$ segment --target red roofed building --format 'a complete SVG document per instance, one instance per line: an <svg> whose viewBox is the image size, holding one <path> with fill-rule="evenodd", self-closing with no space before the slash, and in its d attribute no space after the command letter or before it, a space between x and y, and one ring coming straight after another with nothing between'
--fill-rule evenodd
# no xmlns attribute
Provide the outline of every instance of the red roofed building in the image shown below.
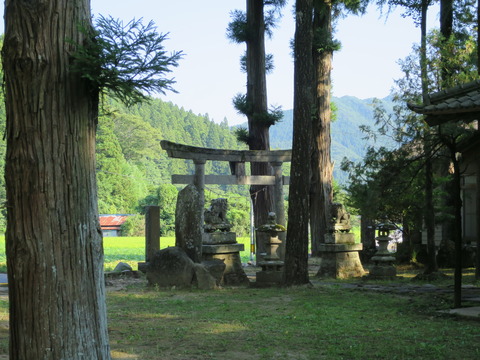
<svg viewBox="0 0 480 360"><path fill-rule="evenodd" d="M121 236L121 226L129 217L135 215L127 214L115 214L111 215L99 215L101 229L104 237L110 237Z"/></svg>

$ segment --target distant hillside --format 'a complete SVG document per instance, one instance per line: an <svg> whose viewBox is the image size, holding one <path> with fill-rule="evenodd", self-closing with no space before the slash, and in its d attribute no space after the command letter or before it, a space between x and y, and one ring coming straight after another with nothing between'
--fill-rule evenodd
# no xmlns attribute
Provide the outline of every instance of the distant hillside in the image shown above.
<svg viewBox="0 0 480 360"><path fill-rule="evenodd" d="M366 99L362 100L352 96L344 96L342 97L333 97L333 101L337 109L336 118L331 127L332 143L332 159L335 163L334 176L338 182L343 183L347 180L346 175L340 169L340 164L343 158L346 157L352 160L361 160L369 143L363 139L365 135L359 129L360 125L374 126L373 107L372 105L373 99ZM275 149L290 149L292 145L293 119L293 110L285 110L283 120L270 128L270 135L271 147ZM391 99L387 97L381 100L388 112L394 107Z"/></svg>

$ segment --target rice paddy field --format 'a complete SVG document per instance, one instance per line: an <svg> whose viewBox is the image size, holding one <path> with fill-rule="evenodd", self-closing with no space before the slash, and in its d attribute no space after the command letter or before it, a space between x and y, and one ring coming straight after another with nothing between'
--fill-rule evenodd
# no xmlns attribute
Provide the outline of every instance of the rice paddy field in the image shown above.
<svg viewBox="0 0 480 360"><path fill-rule="evenodd" d="M103 240L105 264L105 271L112 271L119 262L124 262L129 264L134 270L138 270L138 262L142 262L145 261L145 237L105 237ZM0 272L6 272L5 237L0 235ZM248 262L250 259L250 249L249 238L237 238L237 241L244 244L245 251L241 252L242 262ZM174 237L162 237L160 240L160 248L162 249L168 247L175 246L175 241Z"/></svg>

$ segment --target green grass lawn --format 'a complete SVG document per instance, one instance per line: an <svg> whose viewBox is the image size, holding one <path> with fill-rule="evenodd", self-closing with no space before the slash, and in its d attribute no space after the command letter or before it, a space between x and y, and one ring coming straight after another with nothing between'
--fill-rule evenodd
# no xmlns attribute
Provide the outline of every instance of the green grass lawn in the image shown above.
<svg viewBox="0 0 480 360"><path fill-rule="evenodd" d="M480 358L480 324L474 321L461 320L439 315L435 310L445 306L443 299L421 295L411 298L379 293L369 293L340 289L333 286L325 286L311 289L305 287L274 289L226 289L218 291L160 291L140 289L109 293L108 301L111 347L121 358L152 359L239 359L243 360L280 359L365 359L423 359L455 359L472 360Z"/></svg>
<svg viewBox="0 0 480 360"><path fill-rule="evenodd" d="M311 360L369 360L374 359L397 360L476 360L480 358L480 321L452 317L436 312L450 306L450 296L426 294L402 295L346 289L327 283L312 288L302 287L262 289L248 288L228 288L212 291L160 290L146 287L145 281L141 279L119 290L107 292L107 303L109 336L113 359L188 360L268 360L272 359ZM7 354L8 340L8 300L1 298L0 303L0 359Z"/></svg>
<svg viewBox="0 0 480 360"><path fill-rule="evenodd" d="M127 281L117 289L107 291L107 306L112 359L224 360L267 360L271 359L314 360L372 359L399 360L421 359L426 360L480 360L480 321L450 317L436 311L451 308L451 294L404 294L348 289L330 281L319 283L313 288L303 287L260 289L250 288L227 288L211 291L162 290L147 287L142 274L140 279ZM106 238L104 242L107 271L112 269L118 261L130 262L136 269L136 263L144 259L144 238ZM0 296L0 359L8 353L8 299ZM174 245L173 238L161 238L161 248ZM416 272L405 268L402 273ZM405 277L399 281L409 282L409 278ZM244 259L248 261L248 253L244 252Z"/></svg>
<svg viewBox="0 0 480 360"><path fill-rule="evenodd" d="M138 267L137 263L145 260L145 237L105 237L103 240L104 247L105 267L105 271L112 271L119 262L124 262L130 264L135 271ZM0 235L0 272L6 272L5 237ZM249 238L237 238L237 242L245 244L245 251L241 252L242 262L247 262L249 259L249 251L250 247L249 242ZM160 246L162 249L170 246L175 246L175 239L172 237L162 237L160 240Z"/></svg>

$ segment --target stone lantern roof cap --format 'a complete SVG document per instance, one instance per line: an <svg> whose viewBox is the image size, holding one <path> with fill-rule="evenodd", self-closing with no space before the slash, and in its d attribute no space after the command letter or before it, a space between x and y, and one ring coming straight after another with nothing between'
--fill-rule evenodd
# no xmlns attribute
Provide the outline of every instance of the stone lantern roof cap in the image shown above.
<svg viewBox="0 0 480 360"><path fill-rule="evenodd" d="M381 231L386 231L395 230L396 228L397 227L393 224L391 223L386 222L388 223L380 223L377 225L377 229Z"/></svg>
<svg viewBox="0 0 480 360"><path fill-rule="evenodd" d="M274 212L270 212L268 216L268 222L258 227L256 230L262 232L285 232L286 230L285 226L276 223L276 215Z"/></svg>

